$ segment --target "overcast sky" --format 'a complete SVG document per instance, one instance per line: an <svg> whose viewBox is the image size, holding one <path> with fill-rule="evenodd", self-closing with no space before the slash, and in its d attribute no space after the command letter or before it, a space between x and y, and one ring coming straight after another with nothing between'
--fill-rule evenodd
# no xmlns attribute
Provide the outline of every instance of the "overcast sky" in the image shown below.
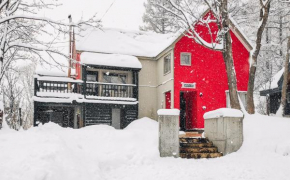
<svg viewBox="0 0 290 180"><path fill-rule="evenodd" d="M47 10L41 9L38 14L42 16L48 17L55 20L62 20L68 22L68 15L71 14L74 22L78 22L81 18L86 19L91 17L97 13L97 18L102 19L102 23L103 27L116 28L130 30L139 30L139 26L142 25L142 17L145 10L143 3L148 0L58 0L62 5L58 7L51 10ZM68 43L63 45L59 46L59 50L64 52L65 54L68 50ZM66 60L60 56L57 58L60 63L66 64ZM20 66L26 65L26 61L17 61L17 64ZM44 54L47 60L52 63L51 57Z"/></svg>
<svg viewBox="0 0 290 180"><path fill-rule="evenodd" d="M87 19L91 17L96 13L98 18L102 18L102 25L105 27L110 27L131 30L138 30L140 25L142 24L142 16L145 10L143 4L147 0L57 0L64 5L51 10L41 11L40 14L54 19L63 20L67 20L68 15L71 14L75 23L82 18ZM109 8L112 3L113 4L109 10ZM107 9L109 11L106 13Z"/></svg>

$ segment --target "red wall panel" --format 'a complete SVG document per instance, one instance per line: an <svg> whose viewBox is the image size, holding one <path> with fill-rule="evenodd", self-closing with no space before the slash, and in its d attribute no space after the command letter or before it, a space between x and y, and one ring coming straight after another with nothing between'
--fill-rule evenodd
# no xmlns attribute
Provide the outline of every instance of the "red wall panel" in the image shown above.
<svg viewBox="0 0 290 180"><path fill-rule="evenodd" d="M196 99L192 106L196 108L196 118L192 118L192 121L197 121L191 123L191 127L187 127L190 129L197 128L204 128L204 121L203 116L205 112L221 108L226 107L226 96L225 91L228 90L228 84L224 61L221 52L211 50L200 45L194 42L195 41L184 36L176 43L174 51L174 108L180 108L180 91L191 91L196 93ZM231 35L233 42L233 51L234 63L237 77L238 89L240 91L246 91L249 74L249 53L247 50L232 32ZM180 66L180 52L187 52L191 53L191 66ZM196 25L196 29L206 41L210 42L210 37L207 32L208 32L207 28L200 24ZM187 83L196 83L196 89L188 89L182 88L182 82ZM213 24L211 29L217 29Z"/></svg>

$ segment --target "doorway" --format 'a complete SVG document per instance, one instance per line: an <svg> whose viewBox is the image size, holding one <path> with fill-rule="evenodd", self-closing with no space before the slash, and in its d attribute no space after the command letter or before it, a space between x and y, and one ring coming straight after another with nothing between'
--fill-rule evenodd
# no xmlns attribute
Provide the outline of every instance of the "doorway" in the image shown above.
<svg viewBox="0 0 290 180"><path fill-rule="evenodd" d="M196 127L197 117L197 111L196 92L188 91L183 91L181 92L180 93L180 129L184 131L187 130L192 130Z"/></svg>
<svg viewBox="0 0 290 180"><path fill-rule="evenodd" d="M116 129L121 129L121 109L112 109L112 126Z"/></svg>

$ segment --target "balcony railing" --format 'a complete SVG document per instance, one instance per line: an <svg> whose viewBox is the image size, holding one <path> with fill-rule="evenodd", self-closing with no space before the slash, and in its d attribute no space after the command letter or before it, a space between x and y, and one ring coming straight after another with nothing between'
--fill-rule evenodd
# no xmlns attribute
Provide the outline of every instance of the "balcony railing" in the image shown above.
<svg viewBox="0 0 290 180"><path fill-rule="evenodd" d="M133 84L116 84L112 83L90 82L85 82L87 83L76 81L67 82L61 81L57 81L41 80L35 79L35 95L36 97L38 92L39 92L46 95L52 96L56 94L57 93L72 93L84 95L84 97L89 96L91 97L89 98L97 98L101 97L110 98L110 97L115 98L136 98L137 100L137 86Z"/></svg>
<svg viewBox="0 0 290 180"><path fill-rule="evenodd" d="M109 97L113 97L130 98L134 98L134 88L136 88L136 85L130 84L119 84L107 83L91 82L87 82L86 85L86 95L90 96Z"/></svg>
<svg viewBox="0 0 290 180"><path fill-rule="evenodd" d="M60 93L77 93L81 94L82 89L80 88L79 83L73 82L68 82L50 81L37 81L37 83L35 89L38 92L43 92Z"/></svg>

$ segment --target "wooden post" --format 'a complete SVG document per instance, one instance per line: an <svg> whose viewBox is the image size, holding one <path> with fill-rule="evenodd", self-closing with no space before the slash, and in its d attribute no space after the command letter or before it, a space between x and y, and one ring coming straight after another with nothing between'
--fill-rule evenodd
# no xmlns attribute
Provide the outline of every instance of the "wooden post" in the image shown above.
<svg viewBox="0 0 290 180"><path fill-rule="evenodd" d="M71 75L71 68L72 64L71 66L72 52L72 40L71 36L72 32L72 27L71 22L72 24L72 18L70 14L69 17L68 15L70 25L69 26L69 53L68 68L68 76L70 79ZM68 83L68 90L71 91L71 83Z"/></svg>
<svg viewBox="0 0 290 180"><path fill-rule="evenodd" d="M287 98L288 82L289 67L290 49L290 36L288 37L287 46L287 51L285 60L284 69L283 81L282 88L281 104L282 106L282 115L284 116L286 112L285 111L287 103Z"/></svg>
<svg viewBox="0 0 290 180"><path fill-rule="evenodd" d="M156 113L158 113L159 131L159 147L160 157L179 157L179 115L180 111L177 109L161 109Z"/></svg>

